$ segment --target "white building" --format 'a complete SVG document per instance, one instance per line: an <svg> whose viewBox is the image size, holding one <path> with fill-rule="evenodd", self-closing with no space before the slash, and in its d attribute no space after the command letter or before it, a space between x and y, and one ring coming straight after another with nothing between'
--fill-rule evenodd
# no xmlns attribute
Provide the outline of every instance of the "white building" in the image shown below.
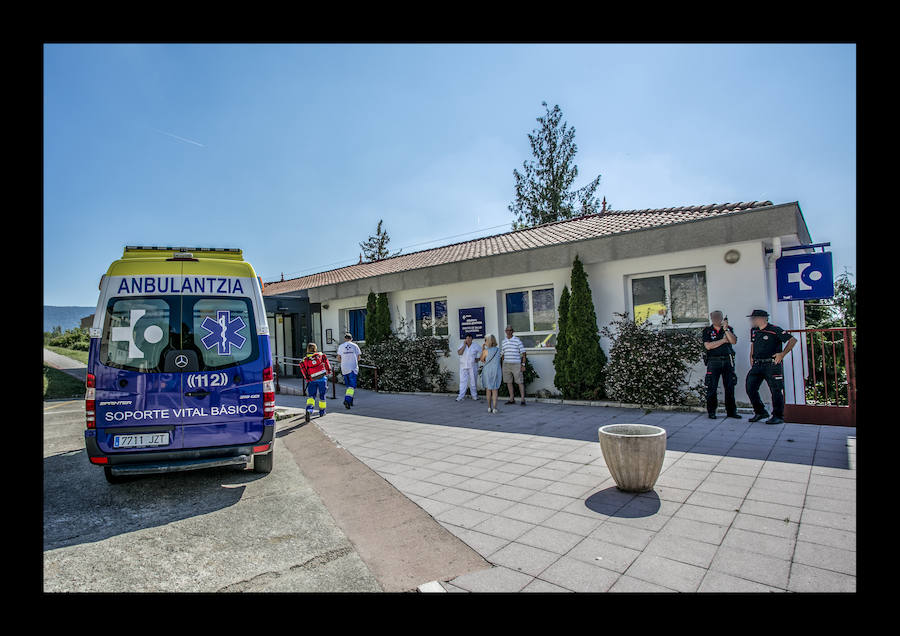
<svg viewBox="0 0 900 636"><path fill-rule="evenodd" d="M505 324L511 324L528 348L528 356L540 377L527 388L530 393L543 389L558 393L553 384L557 305L563 285L569 285L572 264L576 253L584 263L600 328L614 319L614 312L654 316L669 297L673 328L706 326L710 310L723 309L737 336L737 401L747 401L743 380L749 368L749 319L745 317L756 308L768 310L771 322L787 329L804 328L803 302L776 302L775 260L784 247L811 244L810 234L797 202L778 204L759 202L606 212L401 255L375 262L353 265L293 279L266 283L264 292L270 312L270 324L291 316L279 314L274 306L282 299L305 303L305 313L292 317L299 329L282 339L294 352L313 340L326 352L334 351L348 329L360 336L369 291L388 294L394 331L399 329L401 317L417 329L448 337L452 353L460 344L460 310L483 308L485 332L502 340ZM458 380L458 364L454 353L440 362ZM690 381L703 378L704 369L698 364ZM789 403L793 398L790 378L785 378ZM608 354L609 341L601 342Z"/></svg>

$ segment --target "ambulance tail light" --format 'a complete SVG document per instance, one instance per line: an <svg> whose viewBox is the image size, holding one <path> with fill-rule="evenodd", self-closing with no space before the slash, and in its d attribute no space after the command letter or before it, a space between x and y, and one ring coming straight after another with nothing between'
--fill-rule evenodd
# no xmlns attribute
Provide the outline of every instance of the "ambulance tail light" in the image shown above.
<svg viewBox="0 0 900 636"><path fill-rule="evenodd" d="M95 429L95 375L88 373L86 377L85 411L86 423L86 427L89 429Z"/></svg>
<svg viewBox="0 0 900 636"><path fill-rule="evenodd" d="M263 412L265 420L274 418L275 408L275 398L274 375L272 366L263 369L263 394L264 406Z"/></svg>

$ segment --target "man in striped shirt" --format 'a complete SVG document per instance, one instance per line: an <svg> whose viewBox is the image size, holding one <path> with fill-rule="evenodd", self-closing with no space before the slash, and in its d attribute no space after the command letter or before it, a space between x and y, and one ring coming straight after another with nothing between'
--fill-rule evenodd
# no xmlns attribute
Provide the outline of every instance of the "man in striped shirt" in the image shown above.
<svg viewBox="0 0 900 636"><path fill-rule="evenodd" d="M526 354L524 345L518 337L514 336L512 327L507 325L505 329L506 336L501 346L502 375L508 389L509 399L504 403L509 404L515 404L515 395L513 389L513 382L518 384L521 400L521 405L526 405L525 398L525 391L523 374L525 366Z"/></svg>

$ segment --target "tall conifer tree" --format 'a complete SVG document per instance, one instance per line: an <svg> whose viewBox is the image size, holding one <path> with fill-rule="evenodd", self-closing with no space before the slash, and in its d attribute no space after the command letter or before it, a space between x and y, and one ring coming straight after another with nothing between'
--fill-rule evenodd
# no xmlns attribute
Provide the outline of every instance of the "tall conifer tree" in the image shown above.
<svg viewBox="0 0 900 636"><path fill-rule="evenodd" d="M567 333L566 352L568 367L565 380L573 399L596 399L604 396L604 369L606 362L606 356L601 347L596 315L587 276L582 263L576 254L572 269L568 319L566 326Z"/></svg>
<svg viewBox="0 0 900 636"><path fill-rule="evenodd" d="M376 233L372 235L364 242L359 244L363 251L360 259L361 263L365 255L365 262L373 262L398 255L401 251L390 253L388 246L390 238L386 230L382 230L382 225L383 221L380 219L377 224Z"/></svg>
<svg viewBox="0 0 900 636"><path fill-rule="evenodd" d="M553 361L555 371L554 384L564 397L569 397L569 390L567 376L568 369L567 348L568 350L567 336L568 332L567 328L570 300L570 295L568 286L564 286L561 295L557 313L558 317L558 331L556 343L556 352Z"/></svg>
<svg viewBox="0 0 900 636"><path fill-rule="evenodd" d="M523 172L514 169L515 189L515 200L507 207L515 217L513 229L524 228L597 212L600 206L595 195L600 179L600 174L582 188L570 189L578 175L578 167L574 162L577 146L574 141L575 128L562 121L562 112L557 104L550 110L545 102L541 102L545 109L545 115L536 119L540 125L528 135L534 159L523 162Z"/></svg>
<svg viewBox="0 0 900 636"><path fill-rule="evenodd" d="M391 320L387 292L377 294L376 305L376 322L377 342L381 342L387 339L391 333Z"/></svg>
<svg viewBox="0 0 900 636"><path fill-rule="evenodd" d="M364 338L367 343L373 343L377 341L376 309L376 294L370 290L367 298L366 311L366 315L364 323Z"/></svg>

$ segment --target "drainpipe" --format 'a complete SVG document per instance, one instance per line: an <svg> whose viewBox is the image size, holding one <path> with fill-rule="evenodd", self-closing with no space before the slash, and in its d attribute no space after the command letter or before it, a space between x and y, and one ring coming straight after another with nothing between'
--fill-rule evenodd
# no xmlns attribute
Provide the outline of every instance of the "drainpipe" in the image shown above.
<svg viewBox="0 0 900 636"><path fill-rule="evenodd" d="M780 237L777 236L772 238L772 252L769 256L769 264L773 266L777 259L781 257L782 253L782 243Z"/></svg>
<svg viewBox="0 0 900 636"><path fill-rule="evenodd" d="M776 286L775 263L782 253L782 243L780 237L776 236L772 238L772 252L766 256L764 260L765 266L765 277L767 309L770 313L770 317L773 321L777 320L775 315L776 311Z"/></svg>

